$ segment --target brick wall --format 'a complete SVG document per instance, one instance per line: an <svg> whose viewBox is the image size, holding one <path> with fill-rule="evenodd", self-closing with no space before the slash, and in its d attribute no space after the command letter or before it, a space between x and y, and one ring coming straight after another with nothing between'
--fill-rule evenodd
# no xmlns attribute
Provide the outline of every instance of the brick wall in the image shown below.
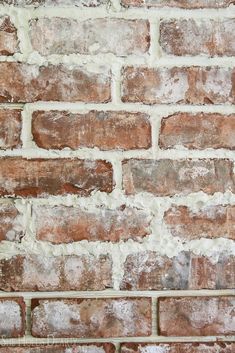
<svg viewBox="0 0 235 353"><path fill-rule="evenodd" d="M232 353L235 349L234 289L235 285L235 184L234 167L235 154L234 71L235 41L234 0L110 0L0 0L0 353Z"/></svg>

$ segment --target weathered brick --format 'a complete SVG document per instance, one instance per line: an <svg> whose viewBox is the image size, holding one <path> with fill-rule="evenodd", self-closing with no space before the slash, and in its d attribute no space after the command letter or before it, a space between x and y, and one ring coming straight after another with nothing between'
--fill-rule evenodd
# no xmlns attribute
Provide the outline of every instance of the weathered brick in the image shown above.
<svg viewBox="0 0 235 353"><path fill-rule="evenodd" d="M73 19L57 18L43 18L32 20L30 24L30 36L33 49L37 51L42 55L58 54L62 54L66 55L75 53L95 55L101 53L112 53L118 56L137 55L143 54L148 51L150 38L149 31L149 23L145 20L137 20L115 19L110 18L90 19L83 21L78 21ZM112 37L109 33L113 33Z"/></svg>
<svg viewBox="0 0 235 353"><path fill-rule="evenodd" d="M122 86L122 102L138 102L146 104L212 104L233 103L235 100L233 91L235 82L233 78L233 73L231 69L215 67L190 67L159 68L133 67L127 67L123 69Z"/></svg>
<svg viewBox="0 0 235 353"><path fill-rule="evenodd" d="M162 48L165 53L179 56L188 55L196 55L205 54L211 56L231 56L235 55L235 41L234 37L235 27L235 23L234 19L222 19L217 20L203 19L199 20L189 19L174 19L170 20L163 20L160 25L160 39L159 41Z"/></svg>
<svg viewBox="0 0 235 353"><path fill-rule="evenodd" d="M105 288L112 287L112 262L110 257L106 255L101 255L96 257L91 255L87 255L49 256L31 255L18 255L8 259L0 259L0 289L6 291L56 291L79 290L83 291L88 290L104 290Z"/></svg>
<svg viewBox="0 0 235 353"><path fill-rule="evenodd" d="M129 150L132 149L146 149L151 147L151 128L148 115L143 113L138 113L102 111L91 111L85 114L75 113L77 114L64 111L37 111L33 113L32 130L34 140L39 147L47 149L61 149L67 147L74 149L85 147L93 148L96 147L102 150L117 149Z"/></svg>
<svg viewBox="0 0 235 353"><path fill-rule="evenodd" d="M110 74L103 66L102 73L95 73L84 68L76 66L72 68L67 67L64 65L53 66L53 65L44 66L30 65L12 62L0 62L0 102L17 102L19 103L41 101L63 101L74 102L78 101L89 102L107 102L111 100Z"/></svg>
<svg viewBox="0 0 235 353"><path fill-rule="evenodd" d="M80 337L95 338L106 337L149 336L151 333L151 299L147 298L105 298L101 299L41 299L32 301L32 335L36 337Z"/></svg>
<svg viewBox="0 0 235 353"><path fill-rule="evenodd" d="M25 330L25 304L22 298L0 298L0 338L15 338L24 336Z"/></svg>
<svg viewBox="0 0 235 353"><path fill-rule="evenodd" d="M158 303L158 312L159 334L163 336L198 336L235 335L234 307L235 303L235 298L231 296L222 296L220 297L191 297L159 298Z"/></svg>
<svg viewBox="0 0 235 353"><path fill-rule="evenodd" d="M33 345L13 346L4 346L0 347L0 353L66 353L70 352L77 353L115 353L115 346L110 343L103 343L81 344L71 344L65 343L67 344L53 344L47 345L43 344L39 345Z"/></svg>
<svg viewBox="0 0 235 353"><path fill-rule="evenodd" d="M216 192L225 192L226 190L235 191L235 178L233 172L233 164L231 161L224 159L198 159L194 160L188 159L172 160L168 159L156 160L142 160L132 159L123 161L123 186L126 194L135 194L141 192L148 192L158 196L172 196L176 194L187 194L202 191L208 194L213 194Z"/></svg>
<svg viewBox="0 0 235 353"><path fill-rule="evenodd" d="M202 256L198 256L188 252L183 252L172 258L165 256L161 256L153 251L146 251L128 255L124 265L124 274L121 285L121 290L161 290L216 289L235 288L235 280L233 268L235 267L235 257L225 255L221 255L217 263L215 263L209 258Z"/></svg>
<svg viewBox="0 0 235 353"><path fill-rule="evenodd" d="M192 240L200 238L219 238L221 237L230 239L235 240L235 206L229 206L218 205L214 206L207 206L199 210L201 211L194 211L185 206L174 206L165 212L164 216L164 220L169 230L173 236L179 237L185 240Z"/></svg>
<svg viewBox="0 0 235 353"><path fill-rule="evenodd" d="M205 342L201 343L197 342L191 343L125 343L121 344L121 353L180 353L221 353L233 353L235 348L235 342L215 342L207 343Z"/></svg>
<svg viewBox="0 0 235 353"><path fill-rule="evenodd" d="M106 0L1 0L1 4L12 5L22 7L34 7L45 6L52 7L56 6L69 7L96 7L106 3Z"/></svg>
<svg viewBox="0 0 235 353"><path fill-rule="evenodd" d="M121 0L122 4L125 6L129 6L140 7L144 6L149 7L176 7L189 9L206 8L223 8L227 7L231 4L235 4L234 0L196 0L198 1L192 0Z"/></svg>
<svg viewBox="0 0 235 353"><path fill-rule="evenodd" d="M24 234L23 220L23 216L18 210L15 206L13 202L9 201L4 202L0 203L0 241L6 240L9 241L20 241Z"/></svg>
<svg viewBox="0 0 235 353"><path fill-rule="evenodd" d="M163 118L161 124L161 129L159 139L159 144L162 149L173 148L179 145L191 149L222 148L235 149L235 114L225 115L214 113L209 114L205 113L192 114L188 113L177 113Z"/></svg>
<svg viewBox="0 0 235 353"><path fill-rule="evenodd" d="M12 55L18 51L19 50L18 45L17 29L16 29L14 25L11 21L9 17L10 16L3 16L1 17L0 18L0 55Z"/></svg>
<svg viewBox="0 0 235 353"><path fill-rule="evenodd" d="M16 157L9 158L0 158L0 195L38 196L76 194L83 196L88 196L92 191L96 190L108 192L112 191L113 184L112 175L112 167L110 163L99 160L95 161L74 159L33 159L29 160Z"/></svg>
<svg viewBox="0 0 235 353"><path fill-rule="evenodd" d="M56 206L52 207L44 206L38 206L33 208L33 212L35 220L36 234L38 240L47 241L57 244L84 240L93 241L108 241L115 242L128 239L139 240L149 234L149 228L150 218L146 211L128 207L122 207L118 209L107 209L102 208L94 210L84 209L76 207Z"/></svg>
<svg viewBox="0 0 235 353"><path fill-rule="evenodd" d="M21 137L20 139L22 125L21 118L21 111L19 110L2 109L1 111L0 109L0 149L11 149L21 147Z"/></svg>

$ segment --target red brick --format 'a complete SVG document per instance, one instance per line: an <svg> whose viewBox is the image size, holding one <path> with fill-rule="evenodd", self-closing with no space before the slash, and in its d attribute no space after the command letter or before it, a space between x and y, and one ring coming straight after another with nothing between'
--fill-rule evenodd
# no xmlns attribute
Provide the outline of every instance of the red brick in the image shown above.
<svg viewBox="0 0 235 353"><path fill-rule="evenodd" d="M73 68L69 68L63 65L54 66L52 65L44 66L30 65L12 62L0 62L0 102L7 102L18 103L42 101L61 101L76 102L76 101L100 103L107 102L111 99L110 74L104 67L101 73L95 73L87 70L81 67L76 66Z"/></svg>
<svg viewBox="0 0 235 353"><path fill-rule="evenodd" d="M20 136L21 134L22 123L21 118L21 112L22 111L18 110L2 109L4 110L0 110L0 149L8 149L18 148L22 145Z"/></svg>
<svg viewBox="0 0 235 353"><path fill-rule="evenodd" d="M9 201L5 201L7 202L0 203L0 241L6 240L9 241L20 241L24 234L23 219L23 215L20 214L20 213L15 206L13 202Z"/></svg>
<svg viewBox="0 0 235 353"><path fill-rule="evenodd" d="M193 297L159 298L158 303L158 312L159 334L163 336L205 336L228 335L234 335L235 331L234 312L235 298L231 296L223 296L219 297Z"/></svg>
<svg viewBox="0 0 235 353"><path fill-rule="evenodd" d="M121 0L122 4L125 6L131 6L138 7L142 6L153 7L176 7L189 9L206 8L223 8L227 7L231 4L234 4L234 0L196 0L198 1L192 0Z"/></svg>
<svg viewBox="0 0 235 353"><path fill-rule="evenodd" d="M211 56L231 56L235 55L235 42L234 38L235 26L235 21L231 19L214 20L206 19L197 20L191 19L181 19L177 20L174 19L170 20L165 20L160 23L160 45L165 53L179 56L188 55L196 55L205 54Z"/></svg>
<svg viewBox="0 0 235 353"><path fill-rule="evenodd" d="M44 206L33 207L36 229L36 235L38 240L47 241L57 244L84 240L93 241L107 241L116 242L129 239L140 240L150 233L149 228L150 219L147 213L144 211L128 207L124 207L117 209L98 208L95 210L83 209L76 207L56 206L52 207Z"/></svg>
<svg viewBox="0 0 235 353"><path fill-rule="evenodd" d="M71 344L65 343L67 344L53 344L47 345L43 344L39 345L33 345L13 346L4 346L0 347L0 353L66 353L70 352L77 353L115 353L115 346L110 343L103 343L81 344ZM228 353L230 352L225 352Z"/></svg>
<svg viewBox="0 0 235 353"><path fill-rule="evenodd" d="M0 298L0 338L15 338L24 336L25 330L25 304L22 298Z"/></svg>
<svg viewBox="0 0 235 353"><path fill-rule="evenodd" d="M110 163L98 160L96 161L73 159L33 159L29 160L15 157L17 158L0 158L0 195L36 196L58 195L73 194L77 194L81 196L88 196L92 191L96 190L108 192L112 192L112 167Z"/></svg>
<svg viewBox="0 0 235 353"><path fill-rule="evenodd" d="M37 111L33 113L32 131L34 140L39 147L47 149L60 149L68 147L74 150L83 147L87 147L92 148L96 147L102 150L119 149L127 150L134 149L146 149L151 147L151 128L149 120L149 116L143 113L115 112L93 111L83 114L78 113L74 114L67 111Z"/></svg>
<svg viewBox="0 0 235 353"><path fill-rule="evenodd" d="M88 255L51 256L31 255L18 255L11 258L0 260L0 289L6 291L56 291L79 290L83 291L90 290L104 290L105 288L112 287L112 262L110 257L106 255L94 256Z"/></svg>
<svg viewBox="0 0 235 353"><path fill-rule="evenodd" d="M169 230L173 236L179 237L185 240L192 240L200 238L218 238L222 237L231 239L235 241L235 206L229 206L218 205L214 206L207 206L199 210L201 211L191 211L188 207L184 206L176 206L172 208L165 212L164 216L164 220Z"/></svg>
<svg viewBox="0 0 235 353"><path fill-rule="evenodd" d="M34 7L45 6L52 7L56 6L69 7L77 6L75 7L95 7L100 6L100 5L105 3L105 0L54 0L1 0L1 4L11 5L23 7Z"/></svg>
<svg viewBox="0 0 235 353"><path fill-rule="evenodd" d="M235 279L233 269L235 265L235 257L225 255L221 255L217 263L212 262L209 258L202 256L198 256L188 252L183 252L172 258L165 256L161 256L153 251L146 251L128 255L124 265L124 274L121 285L121 290L161 290L216 289L235 288Z"/></svg>
<svg viewBox="0 0 235 353"><path fill-rule="evenodd" d="M235 100L233 93L234 87L234 83L232 70L218 67L198 67L193 67L155 68L137 67L127 67L123 69L122 88L122 102L137 102L147 104L212 104L233 103Z"/></svg>
<svg viewBox="0 0 235 353"><path fill-rule="evenodd" d="M123 161L123 186L126 194L134 194L142 192L148 192L158 196L172 196L178 194L187 194L202 191L208 194L213 194L216 192L225 192L226 190L235 191L235 180L233 172L233 163L226 159L199 159L193 160L189 159L185 160L181 159L177 160L164 159L160 160L142 160L132 159Z"/></svg>
<svg viewBox="0 0 235 353"><path fill-rule="evenodd" d="M105 298L101 299L41 299L32 301L32 335L35 337L78 337L97 338L106 337L149 336L151 333L151 299L147 298Z"/></svg>
<svg viewBox="0 0 235 353"><path fill-rule="evenodd" d="M121 344L121 353L180 353L233 353L235 348L235 342L217 342L205 343L207 342L200 343L196 342L192 343L125 343Z"/></svg>
<svg viewBox="0 0 235 353"><path fill-rule="evenodd" d="M33 49L37 51L42 55L61 54L66 55L76 53L94 55L102 53L111 53L118 56L137 55L143 54L148 51L150 38L149 31L149 23L145 20L132 20L109 18L90 19L83 21L78 21L73 19L61 18L43 18L32 20L30 24L30 36ZM111 32L115 36L109 36Z"/></svg>
<svg viewBox="0 0 235 353"><path fill-rule="evenodd" d="M1 17L0 18L0 55L12 55L18 51L18 45L17 30L14 25L11 21L9 17L10 16L3 16Z"/></svg>
<svg viewBox="0 0 235 353"><path fill-rule="evenodd" d="M231 115L225 115L213 113L214 114L200 113L196 114L184 113L177 113L170 116L163 118L161 124L161 128L159 140L159 144L162 149L173 148L179 145L191 149L222 148L231 149L235 149L235 114Z"/></svg>

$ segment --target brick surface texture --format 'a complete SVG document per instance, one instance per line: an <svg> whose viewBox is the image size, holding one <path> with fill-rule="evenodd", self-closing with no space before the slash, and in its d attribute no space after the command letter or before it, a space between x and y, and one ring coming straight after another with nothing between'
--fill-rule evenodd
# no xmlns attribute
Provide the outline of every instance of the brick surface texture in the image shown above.
<svg viewBox="0 0 235 353"><path fill-rule="evenodd" d="M235 39L234 0L0 0L0 353L235 353L235 136Z"/></svg>

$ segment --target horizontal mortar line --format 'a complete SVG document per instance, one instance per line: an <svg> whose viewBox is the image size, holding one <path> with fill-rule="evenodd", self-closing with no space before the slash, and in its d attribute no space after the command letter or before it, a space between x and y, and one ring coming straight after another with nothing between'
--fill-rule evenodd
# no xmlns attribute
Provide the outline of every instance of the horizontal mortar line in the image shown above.
<svg viewBox="0 0 235 353"><path fill-rule="evenodd" d="M88 298L95 299L118 298L129 297L127 298L144 297L156 298L163 297L179 297L188 296L186 297L195 296L235 296L235 289L213 290L180 290L144 291L121 291L108 289L103 291L66 291L44 292L6 292L0 291L0 298L7 297L17 297L22 296L26 299L39 298L45 299L52 298L56 299L75 298Z"/></svg>
<svg viewBox="0 0 235 353"><path fill-rule="evenodd" d="M95 103L73 102L67 102L51 101L47 102L43 101L31 103L26 102L24 103L0 103L0 108L5 109L3 108L12 109L19 108L27 110L31 112L38 110L62 110L81 111L87 112L91 110L96 110L133 111L140 112L153 113L156 115L162 116L165 114L171 114L175 112L182 112L195 113L199 112L208 113L213 113L230 114L235 113L235 109L233 105L226 104L224 105L199 105L163 104L156 104L150 105L139 103L122 103L116 104L111 102L109 103Z"/></svg>
<svg viewBox="0 0 235 353"><path fill-rule="evenodd" d="M188 67L199 66L204 67L213 66L224 68L230 68L234 67L235 56L227 57L225 56L221 57L217 56L212 58L208 56L184 56L180 57L176 56L163 56L160 58L153 61L150 55L146 54L139 56L128 56L124 58L119 57L111 53L107 53L94 55L84 55L76 53L70 55L62 54L53 54L53 56L41 56L39 64L37 61L28 63L29 53L26 57L20 54L16 57L12 56L13 57L0 56L0 62L17 63L40 66L40 67L49 65L57 66L62 65L70 67L71 70L78 66L82 66L85 68L90 64L95 65L99 68L105 65L110 68L110 60L125 67L126 66L139 66L153 68L170 67Z"/></svg>
<svg viewBox="0 0 235 353"><path fill-rule="evenodd" d="M0 198L0 202L5 202L9 199L16 201L21 201L25 204L31 204L58 205L62 204L67 205L71 205L79 207L81 206L84 207L99 206L107 203L115 199L115 195L109 194L103 194L104 198L96 200L96 194L86 197L82 197L75 194L73 195L69 194L67 195L50 195L46 198L41 197L26 199L22 197L18 196L13 198L5 196ZM162 197L160 196L149 195L151 202L164 202L170 201L171 204L175 203L180 204L184 204L191 200L192 197L192 192L191 194L178 196L180 195ZM214 201L214 195L205 194L198 192L193 194L196 198L197 195L203 195L202 200L206 196L208 206L212 201L214 206L216 204L221 205L221 200L220 196L215 204ZM122 196L128 204L130 203L137 208L138 204L138 200L133 199L133 195L126 195L123 191ZM230 193L229 198L225 203L223 199L223 205L235 205L235 194ZM220 193L221 197L226 195L226 193ZM148 208L148 200L145 208ZM88 203L84 205L84 201ZM117 205L114 209L116 209Z"/></svg>
<svg viewBox="0 0 235 353"><path fill-rule="evenodd" d="M152 7L132 8L126 9L123 7L118 11L107 10L107 7L86 8L66 7L68 8L58 7L39 7L34 9L26 8L23 11L27 16L30 19L41 17L61 17L77 19L79 20L84 19L93 19L103 17L115 18L146 19L150 18L154 19L158 19L162 17L167 18L191 18L216 19L224 17L225 18L232 18L234 6L229 6L231 7L216 9L211 8L197 9L183 9L175 7ZM19 14L21 9L16 7L0 6L0 13L11 13L14 11Z"/></svg>
<svg viewBox="0 0 235 353"><path fill-rule="evenodd" d="M111 162L122 161L128 159L139 159L154 160L156 161L166 159L174 160L185 159L230 159L231 161L235 160L235 151L222 149L188 150L168 149L170 150L156 150L153 156L153 149L143 150L132 150L122 151L114 150L104 151L97 149L61 150L44 150L39 148L27 149L21 148L23 149L0 151L0 158L13 157L20 157L28 159L28 160L37 158L48 159L80 159L85 160L87 159L97 161L95 160L103 159Z"/></svg>
<svg viewBox="0 0 235 353"><path fill-rule="evenodd" d="M40 344L67 344L94 343L126 343L130 342L137 343L171 343L180 342L184 343L195 342L216 342L220 341L225 342L235 342L234 336L208 336L186 337L168 337L153 335L152 336L136 337L100 338L52 338L39 338L28 335L22 338L12 339L0 339L0 344L5 346L9 345Z"/></svg>

